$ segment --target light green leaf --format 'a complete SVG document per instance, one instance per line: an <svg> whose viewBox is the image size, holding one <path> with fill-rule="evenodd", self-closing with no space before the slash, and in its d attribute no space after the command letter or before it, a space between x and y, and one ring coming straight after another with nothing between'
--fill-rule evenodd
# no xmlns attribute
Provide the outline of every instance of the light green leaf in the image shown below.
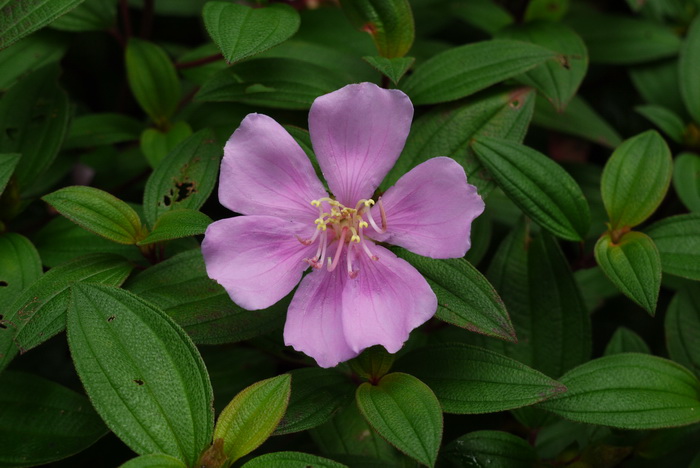
<svg viewBox="0 0 700 468"><path fill-rule="evenodd" d="M8 306L20 292L38 279L42 274L41 260L35 246L25 237L16 233L5 233L0 235L0 328L8 327L2 320Z"/></svg>
<svg viewBox="0 0 700 468"><path fill-rule="evenodd" d="M290 38L298 30L300 23L299 15L292 7L282 4L273 4L263 8L254 9L248 6L225 2L211 1L205 4L202 14L207 31L222 52L227 62L234 63L268 49Z"/></svg>
<svg viewBox="0 0 700 468"><path fill-rule="evenodd" d="M174 66L171 60L163 49L154 43L132 37L127 44L125 55L125 63L129 85L134 96L143 110L149 115L158 126L164 126L177 109L181 94L181 86Z"/></svg>
<svg viewBox="0 0 700 468"><path fill-rule="evenodd" d="M651 354L650 350L643 338L633 331L620 325L617 329L606 346L604 353L605 356L616 354L631 352L647 354Z"/></svg>
<svg viewBox="0 0 700 468"><path fill-rule="evenodd" d="M660 257L662 270L667 273L695 280L700 280L700 213L668 217L657 222L645 230L652 239L658 249Z"/></svg>
<svg viewBox="0 0 700 468"><path fill-rule="evenodd" d="M696 345L700 339L700 287L696 284L683 288L674 296L669 305L664 324L666 339L666 347L671 358L694 372L696 376L700 374L700 350Z"/></svg>
<svg viewBox="0 0 700 468"><path fill-rule="evenodd" d="M143 124L137 120L124 114L108 113L90 114L78 117L73 121L69 133L63 146L63 149L67 149L82 148L115 144L124 142L137 140L142 129Z"/></svg>
<svg viewBox="0 0 700 468"><path fill-rule="evenodd" d="M259 456L250 460L244 464L241 468L347 468L347 466L329 459L313 455L297 452L275 452Z"/></svg>
<svg viewBox="0 0 700 468"><path fill-rule="evenodd" d="M538 458L534 448L523 439L507 432L484 430L468 433L445 446L443 453L443 458L460 467L477 466L491 466L501 468L531 468Z"/></svg>
<svg viewBox="0 0 700 468"><path fill-rule="evenodd" d="M160 454L152 454L148 455L145 455L132 459L121 465L119 468L186 468L186 465L181 461L168 455Z"/></svg>
<svg viewBox="0 0 700 468"><path fill-rule="evenodd" d="M686 108L696 123L700 123L700 91L697 85L697 81L700 70L700 17L696 17L691 24L681 48L679 60L679 79L680 91Z"/></svg>
<svg viewBox="0 0 700 468"><path fill-rule="evenodd" d="M217 439L223 439L223 452L231 463L254 450L264 442L273 432L284 415L289 401L291 390L291 377L288 373L272 378L261 381L247 388L238 394L227 406L220 415L215 428L214 434L215 448Z"/></svg>
<svg viewBox="0 0 700 468"><path fill-rule="evenodd" d="M413 74L404 81L402 88L411 98L414 105L431 104L455 100L469 95L507 79L521 74L557 56L555 52L536 45L516 41L502 40L493 40L474 43L452 48L433 57L417 67Z"/></svg>
<svg viewBox="0 0 700 468"><path fill-rule="evenodd" d="M197 235L204 233L207 227L213 221L208 216L198 211L189 209L179 209L166 212L158 218L152 232L147 236L136 244L142 245Z"/></svg>
<svg viewBox="0 0 700 468"><path fill-rule="evenodd" d="M438 298L437 318L468 330L514 342L517 341L516 334L502 300L495 289L477 269L464 259L432 259L413 254L405 250L396 251L400 257L410 262L426 279Z"/></svg>
<svg viewBox="0 0 700 468"><path fill-rule="evenodd" d="M211 439L213 426L212 390L204 364L196 348L183 331L158 308L119 288L100 285L82 283L72 286L72 301L67 317L67 332L72 357L78 374L95 408L112 431L133 450L140 455L159 453L173 456L192 466Z"/></svg>
<svg viewBox="0 0 700 468"><path fill-rule="evenodd" d="M414 19L409 0L341 0L340 5L356 28L370 34L379 53L382 57L391 58L403 57L410 49L413 43L415 35Z"/></svg>
<svg viewBox="0 0 700 468"><path fill-rule="evenodd" d="M682 153L676 157L674 162L673 185L678 196L686 207L691 211L696 212L700 212L700 156L692 153Z"/></svg>
<svg viewBox="0 0 700 468"><path fill-rule="evenodd" d="M20 38L29 34L47 25L60 16L65 14L79 5L83 0L37 0L29 2L18 0L4 0L0 5L0 50L5 48Z"/></svg>
<svg viewBox="0 0 700 468"><path fill-rule="evenodd" d="M609 234L604 234L597 242L594 250L596 261L608 278L617 286L620 291L654 316L661 282L661 262L658 250L653 240L645 234L638 232L628 232L618 241L613 240Z"/></svg>
<svg viewBox="0 0 700 468"><path fill-rule="evenodd" d="M681 117L676 114L672 111L662 106L654 105L635 106L635 110L655 125L676 143L682 143L685 132L685 125Z"/></svg>
<svg viewBox="0 0 700 468"><path fill-rule="evenodd" d="M86 449L106 433L107 429L93 409L87 398L67 388L38 376L16 371L5 371L0 376L0 457L0 466L7 467L36 466L62 459Z"/></svg>
<svg viewBox="0 0 700 468"><path fill-rule="evenodd" d="M427 385L411 375L400 373L392 373L385 376L375 385L365 382L356 389L356 400L360 411L373 428L389 442L407 455L430 467L435 465L442 437L443 427L442 413L439 401Z"/></svg>
<svg viewBox="0 0 700 468"><path fill-rule="evenodd" d="M2 153L0 156L0 194L1 196L10 179L20 159L21 154L15 153Z"/></svg>
<svg viewBox="0 0 700 468"><path fill-rule="evenodd" d="M540 406L560 416L574 421L626 429L654 429L686 425L700 422L700 402L698 398L700 383L688 370L673 362L659 357L644 354L624 353L596 359L571 370L561 378L561 382L569 388L567 392L543 402Z"/></svg>
<svg viewBox="0 0 700 468"><path fill-rule="evenodd" d="M444 344L425 347L408 353L397 362L396 369L414 375L429 386L435 393L445 412L459 414L475 414L495 412L531 405L566 390L562 384L531 368L515 360L488 350L463 344Z"/></svg>
<svg viewBox="0 0 700 468"><path fill-rule="evenodd" d="M396 85L415 62L415 58L411 57L401 57L389 58L377 56L366 56L362 58L374 68L390 79L393 84Z"/></svg>
<svg viewBox="0 0 700 468"><path fill-rule="evenodd" d="M670 184L673 168L670 150L662 137L655 131L651 130L625 140L613 153L606 163L601 180L601 195L613 230L628 227L633 227L643 222L654 212L664 198Z"/></svg>
<svg viewBox="0 0 700 468"><path fill-rule="evenodd" d="M140 140L140 146L143 153L150 165L154 168L180 143L192 134L192 129L188 123L183 121L179 121L174 124L165 132L155 128L150 128L146 129L141 133Z"/></svg>
<svg viewBox="0 0 700 468"><path fill-rule="evenodd" d="M66 42L57 32L43 31L32 35L14 44L10 47L0 50L0 68L3 72L0 78L0 92L5 92L23 76L50 63L60 60L66 51L67 46Z"/></svg>
<svg viewBox="0 0 700 468"><path fill-rule="evenodd" d="M74 283L83 281L119 285L125 280L133 267L122 258L115 255L103 254L94 254L82 257L51 269L36 281L24 289L6 309L4 321L6 328L0 327L0 371L15 357L20 349L25 350L42 343L61 331L65 326L65 314L70 297L69 287Z"/></svg>
<svg viewBox="0 0 700 468"><path fill-rule="evenodd" d="M85 186L68 186L41 198L55 208L58 212L85 229L112 241L123 244L134 244L143 238L141 222L137 213L126 203L106 192L96 188Z"/></svg>

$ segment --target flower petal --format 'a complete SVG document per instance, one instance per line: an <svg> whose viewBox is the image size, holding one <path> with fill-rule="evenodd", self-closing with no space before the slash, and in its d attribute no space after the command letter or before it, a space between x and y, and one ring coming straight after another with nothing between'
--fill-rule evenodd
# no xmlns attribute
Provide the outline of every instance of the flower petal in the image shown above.
<svg viewBox="0 0 700 468"><path fill-rule="evenodd" d="M347 274L339 268L329 273L325 268L310 273L305 277L296 292L288 310L284 332L285 344L314 358L320 367L332 367L357 355L348 345L344 337L342 311L342 294L345 284L348 279Z"/></svg>
<svg viewBox="0 0 700 468"><path fill-rule="evenodd" d="M484 203L473 185L468 184L463 168L451 158L437 157L422 163L401 177L393 187L389 188L382 197L382 202L387 218L387 232L383 234L376 234L367 229L368 234L374 239L403 247L417 254L434 258L462 258L470 247L471 222L484 211ZM379 207L375 205L372 210L372 215L377 221L380 217Z"/></svg>
<svg viewBox="0 0 700 468"><path fill-rule="evenodd" d="M437 299L427 282L414 267L388 250L376 245L370 245L372 251L379 259L374 261L363 253L358 253L356 258L359 271L356 278L347 280L342 296L343 310L343 326L346 339L352 350L358 353L368 347L379 344L385 347L389 353L396 353L408 338L411 331L428 320L435 314L437 307Z"/></svg>
<svg viewBox="0 0 700 468"><path fill-rule="evenodd" d="M328 196L322 184L318 179L307 156L289 133L279 124L271 118L262 114L248 114L226 144L221 167L219 191L219 200L222 205L235 212L248 215L272 215L292 220L313 220L317 216L318 210L310 205L310 201Z"/></svg>
<svg viewBox="0 0 700 468"><path fill-rule="evenodd" d="M318 161L330 188L340 203L352 207L360 199L370 197L394 164L402 149L409 131L413 113L413 107L408 97L402 91L382 89L371 83L361 83L346 86L339 90L317 98L310 109L309 120L310 135Z"/></svg>
<svg viewBox="0 0 700 468"><path fill-rule="evenodd" d="M311 228L305 225L270 216L239 216L218 221L210 224L206 231L202 249L208 275L224 287L234 302L248 310L262 309L271 306L289 293L299 281L309 265L302 260L315 255L316 245L303 245L296 236L308 235Z"/></svg>

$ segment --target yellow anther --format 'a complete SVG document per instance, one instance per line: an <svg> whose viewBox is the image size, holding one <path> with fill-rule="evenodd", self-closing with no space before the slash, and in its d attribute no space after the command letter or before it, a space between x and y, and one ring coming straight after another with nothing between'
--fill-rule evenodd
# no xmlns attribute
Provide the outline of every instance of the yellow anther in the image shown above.
<svg viewBox="0 0 700 468"><path fill-rule="evenodd" d="M350 241L351 242L360 243L360 237L357 235L352 235Z"/></svg>
<svg viewBox="0 0 700 468"><path fill-rule="evenodd" d="M321 201L319 200L313 200L310 202L312 206L317 207L319 207L321 203Z"/></svg>
<svg viewBox="0 0 700 468"><path fill-rule="evenodd" d="M363 221L362 220L359 224L359 228L366 228L370 225L367 222Z"/></svg>

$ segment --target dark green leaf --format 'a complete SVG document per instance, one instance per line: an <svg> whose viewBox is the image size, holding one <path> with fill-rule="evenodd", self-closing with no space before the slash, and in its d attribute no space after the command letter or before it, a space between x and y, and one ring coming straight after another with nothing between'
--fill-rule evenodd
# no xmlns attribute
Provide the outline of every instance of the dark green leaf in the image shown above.
<svg viewBox="0 0 700 468"><path fill-rule="evenodd" d="M521 438L507 432L483 430L469 433L446 445L443 451L443 458L451 462L454 467L485 466L491 466L495 468L531 468L537 459L537 454L532 446Z"/></svg>
<svg viewBox="0 0 700 468"><path fill-rule="evenodd" d="M4 0L0 5L0 50L5 48L20 38L29 34L45 26L64 14L76 7L85 0L38 0L27 2L20 0Z"/></svg>
<svg viewBox="0 0 700 468"><path fill-rule="evenodd" d="M686 108L696 123L700 123L700 91L697 86L698 70L700 70L700 17L696 17L689 27L686 37L681 48L679 60L679 79L680 91Z"/></svg>
<svg viewBox="0 0 700 468"><path fill-rule="evenodd" d="M614 152L605 165L601 182L601 191L604 204L610 219L611 229L636 226L648 218L657 208L665 196L670 184L673 169L670 150L664 140L657 132L652 130L640 134L624 141Z"/></svg>
<svg viewBox="0 0 700 468"><path fill-rule="evenodd" d="M524 145L494 138L479 137L472 145L481 162L512 201L541 226L559 237L569 240L582 240L588 231L590 224L590 213L587 202L579 186L563 168L546 156Z"/></svg>
<svg viewBox="0 0 700 468"><path fill-rule="evenodd" d="M341 6L350 19L358 29L370 34L379 53L382 57L391 58L403 57L410 49L414 41L415 29L413 15L410 4L408 0L341 0Z"/></svg>
<svg viewBox="0 0 700 468"><path fill-rule="evenodd" d="M700 339L700 288L695 284L678 292L673 298L669 305L665 321L666 345L671 358L691 370L697 375L700 375L700 349L696 346Z"/></svg>
<svg viewBox="0 0 700 468"><path fill-rule="evenodd" d="M615 332L608 343L605 349L604 355L610 355L631 352L647 354L651 354L650 350L643 338L633 331L620 325Z"/></svg>
<svg viewBox="0 0 700 468"><path fill-rule="evenodd" d="M207 31L222 52L227 62L234 63L270 48L288 39L295 34L299 27L300 21L298 13L288 5L280 4L273 4L263 8L254 9L248 6L225 2L212 1L205 4L202 14Z"/></svg>
<svg viewBox="0 0 700 468"><path fill-rule="evenodd" d="M144 194L144 217L150 226L154 226L163 213L182 208L197 210L202 206L211 193L217 180L219 164L223 152L220 145L215 141L213 133L209 130L201 130L182 142L171 151L166 159L162 161L148 179Z"/></svg>
<svg viewBox="0 0 700 468"><path fill-rule="evenodd" d="M160 307L184 329L197 344L217 344L241 341L262 335L283 326L288 302L284 300L265 310L249 311L241 308L233 303L223 288L207 276L204 262L199 249L193 249L176 255L138 275L126 285L129 290Z"/></svg>
<svg viewBox="0 0 700 468"><path fill-rule="evenodd" d="M629 75L634 86L646 103L662 106L686 118L686 111L680 91L679 86L679 77L678 62L677 58L653 62L646 64L629 68Z"/></svg>
<svg viewBox="0 0 700 468"><path fill-rule="evenodd" d="M256 449L271 435L284 415L290 398L291 386L291 377L288 373L272 378L261 381L247 388L238 394L227 406L219 416L214 433L214 440L223 439L223 451L229 462L233 462Z"/></svg>
<svg viewBox="0 0 700 468"><path fill-rule="evenodd" d="M700 212L700 156L692 153L682 153L676 157L674 164L673 185L678 196L687 208L691 211L696 212Z"/></svg>
<svg viewBox="0 0 700 468"><path fill-rule="evenodd" d="M402 249L397 252L400 257L410 262L426 279L438 298L438 308L436 316L444 321L475 332L515 342L517 338L504 304L497 292L484 276L473 266L464 259L452 259L440 260L419 256Z"/></svg>
<svg viewBox="0 0 700 468"><path fill-rule="evenodd" d="M388 58L377 56L366 56L362 58L373 67L387 77L396 85L413 64L416 58L411 57L402 57Z"/></svg>
<svg viewBox="0 0 700 468"><path fill-rule="evenodd" d="M410 97L415 105L431 104L455 100L467 96L492 85L521 74L557 56L555 52L536 45L516 41L502 40L494 40L469 44L450 49L433 57L417 67L413 74L404 81L402 88Z"/></svg>
<svg viewBox="0 0 700 468"><path fill-rule="evenodd" d="M623 141L618 132L579 96L574 96L568 104L566 111L558 113L549 102L542 98L538 98L535 103L535 111L533 117L533 124L548 129L581 137L592 142L608 147L615 147Z"/></svg>
<svg viewBox="0 0 700 468"><path fill-rule="evenodd" d="M655 125L676 143L682 143L685 131L685 125L682 119L672 111L664 107L656 105L635 106L635 110Z"/></svg>
<svg viewBox="0 0 700 468"><path fill-rule="evenodd" d="M83 148L106 145L137 140L142 130L143 124L137 120L122 114L110 113L104 113L102 114L89 114L74 119L63 147L65 149Z"/></svg>
<svg viewBox="0 0 700 468"><path fill-rule="evenodd" d="M493 34L512 23L514 20L511 14L502 6L490 0L474 0L467 2L457 2L450 5L451 11L458 18L473 27L480 29L489 34Z"/></svg>
<svg viewBox="0 0 700 468"><path fill-rule="evenodd" d="M537 88L554 106L559 111L563 110L571 99L576 93L586 73L588 66L588 57L585 45L580 37L572 30L564 24L540 21L508 28L499 32L497 38L517 40L535 44L560 53L560 62L550 60L518 77L519 81L527 85Z"/></svg>
<svg viewBox="0 0 700 468"><path fill-rule="evenodd" d="M619 295L617 287L613 284L598 266L590 268L577 270L574 274L575 279L584 301L589 312L593 312L604 303L606 299Z"/></svg>
<svg viewBox="0 0 700 468"><path fill-rule="evenodd" d="M296 369L290 372L292 379L292 386L290 400L285 414L274 432L275 435L287 434L307 430L325 423L341 408L352 400L354 387L347 376L331 370L317 368Z"/></svg>
<svg viewBox="0 0 700 468"><path fill-rule="evenodd" d="M153 454L149 455L145 455L132 459L121 465L119 468L186 468L186 465L181 461L168 455L160 454Z"/></svg>
<svg viewBox="0 0 700 468"><path fill-rule="evenodd" d="M655 312L661 280L661 263L658 249L651 238L640 232L628 232L616 243L609 234L604 234L597 242L595 248L595 257L598 264L611 281L617 286L620 291L643 308L653 316Z"/></svg>
<svg viewBox="0 0 700 468"><path fill-rule="evenodd" d="M569 390L544 402L540 406L570 420L627 429L653 429L685 425L700 422L700 402L698 398L700 383L688 370L673 362L654 356L644 354L627 353L608 356L591 361L570 371L560 379Z"/></svg>
<svg viewBox="0 0 700 468"><path fill-rule="evenodd" d="M524 16L524 21L543 20L555 22L560 20L565 15L568 10L569 4L569 0L531 0L528 4Z"/></svg>
<svg viewBox="0 0 700 468"><path fill-rule="evenodd" d="M70 295L69 287L74 283L83 281L119 285L125 280L131 270L132 266L121 257L107 254L96 254L85 256L51 269L28 287L26 287L6 309L4 316L5 327L0 327L0 371L15 357L19 350L29 349L47 340L65 328L65 312L68 306Z"/></svg>
<svg viewBox="0 0 700 468"><path fill-rule="evenodd" d="M106 30L115 24L116 19L117 5L113 0L87 0L70 12L57 20L51 24L52 28L60 30L73 32L100 31Z"/></svg>
<svg viewBox="0 0 700 468"><path fill-rule="evenodd" d="M356 399L360 411L373 428L384 438L400 450L423 464L434 467L442 436L443 422L440 404L431 390L422 382L411 375L400 373L392 373L383 377L377 384L363 383L357 388Z"/></svg>
<svg viewBox="0 0 700 468"><path fill-rule="evenodd" d="M7 307L21 291L37 280L42 274L41 262L38 252L32 243L24 236L14 233L0 234L0 327L6 327L2 317L6 312Z"/></svg>
<svg viewBox="0 0 700 468"><path fill-rule="evenodd" d="M189 209L179 209L163 213L157 220L152 232L145 238L138 242L138 245L142 245L147 244L203 234L208 226L212 221L208 216L198 211Z"/></svg>
<svg viewBox="0 0 700 468"><path fill-rule="evenodd" d="M646 233L650 236L658 249L661 262L661 268L663 272L695 280L700 280L700 213L681 215L665 218L646 229Z"/></svg>
<svg viewBox="0 0 700 468"><path fill-rule="evenodd" d="M174 65L164 50L154 43L132 37L127 44L125 61L129 85L134 96L144 111L160 126L164 125L177 109L181 94L181 86Z"/></svg>
<svg viewBox="0 0 700 468"><path fill-rule="evenodd" d="M245 463L241 468L347 468L347 466L329 459L313 455L297 452L275 452L259 456Z"/></svg>
<svg viewBox="0 0 700 468"><path fill-rule="evenodd" d="M397 363L396 368L416 376L428 385L436 394L445 412L460 414L474 414L496 412L534 404L566 390L564 386L549 377L510 358L482 348L460 344L444 344L435 346L424 347L406 354Z"/></svg>
<svg viewBox="0 0 700 468"><path fill-rule="evenodd" d="M21 157L21 154L15 153L0 153L0 194L1 196L12 175Z"/></svg>
<svg viewBox="0 0 700 468"><path fill-rule="evenodd" d="M108 193L93 187L83 186L68 186L41 198L55 208L58 212L85 229L112 241L123 244L134 244L144 237L139 216L128 204Z"/></svg>
<svg viewBox="0 0 700 468"><path fill-rule="evenodd" d="M141 133L140 140L140 146L143 153L150 165L154 168L180 143L192 134L192 129L188 123L183 121L179 121L174 124L165 132L155 128L148 128Z"/></svg>
<svg viewBox="0 0 700 468"><path fill-rule="evenodd" d="M0 78L0 92L4 92L25 75L48 64L60 60L66 50L66 43L56 32L43 31L30 36L8 48L0 50L0 68L3 72Z"/></svg>
<svg viewBox="0 0 700 468"><path fill-rule="evenodd" d="M358 356L347 362L354 373L360 377L370 382L375 383L389 372L396 358L396 354L390 354L381 345L376 345L366 349Z"/></svg>
<svg viewBox="0 0 700 468"><path fill-rule="evenodd" d="M182 330L160 310L126 291L114 287L82 283L72 286L72 302L67 317L68 339L75 367L93 404L105 422L132 450L141 455L159 453L171 455L192 466L211 439L213 427L212 391L203 361L194 345Z"/></svg>
<svg viewBox="0 0 700 468"><path fill-rule="evenodd" d="M87 448L108 431L86 398L58 384L34 375L12 371L5 371L0 376L0 466L15 467L40 465L64 458Z"/></svg>

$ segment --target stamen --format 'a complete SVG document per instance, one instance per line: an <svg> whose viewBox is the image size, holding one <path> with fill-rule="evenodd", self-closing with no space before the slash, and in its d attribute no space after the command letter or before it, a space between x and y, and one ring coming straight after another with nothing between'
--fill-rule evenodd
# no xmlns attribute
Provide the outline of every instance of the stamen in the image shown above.
<svg viewBox="0 0 700 468"><path fill-rule="evenodd" d="M347 227L343 227L341 235L338 241L338 246L335 253L332 263L328 267L328 271L331 272L336 268L344 245L346 236L348 229Z"/></svg>
<svg viewBox="0 0 700 468"><path fill-rule="evenodd" d="M350 241L351 242L360 243L360 238L357 234L357 230L353 227L350 227L352 234Z"/></svg>
<svg viewBox="0 0 700 468"><path fill-rule="evenodd" d="M352 265L354 258L355 255L353 246L351 245L348 246L347 257L347 271L350 278L352 279L356 278L358 274L358 270L353 270Z"/></svg>
<svg viewBox="0 0 700 468"><path fill-rule="evenodd" d="M319 269L323 266L323 262L325 257L328 243L327 240L327 236L328 238L327 232L324 231L320 242L320 248L322 245L322 248L319 256L317 253L317 258L321 260L318 267Z"/></svg>
<svg viewBox="0 0 700 468"><path fill-rule="evenodd" d="M363 229L360 229L360 233L361 245L364 251L370 259L374 260L378 260L378 257L371 252L368 247L363 234Z"/></svg>

